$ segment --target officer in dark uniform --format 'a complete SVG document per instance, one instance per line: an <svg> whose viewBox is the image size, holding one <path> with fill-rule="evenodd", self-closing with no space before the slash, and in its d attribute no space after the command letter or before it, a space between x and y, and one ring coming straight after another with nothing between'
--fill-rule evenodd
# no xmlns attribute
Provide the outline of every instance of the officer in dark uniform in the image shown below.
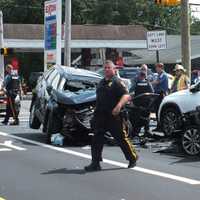
<svg viewBox="0 0 200 200"><path fill-rule="evenodd" d="M135 96L137 96L141 94L148 93L154 93L154 91L153 87L149 81L147 80L146 73L144 70L141 70L138 75L137 80L134 86L135 87L130 88L130 92L134 92ZM149 129L150 116L149 116L147 121L145 122L144 126L144 130L145 132L144 131L145 136L151 136L152 134Z"/></svg>
<svg viewBox="0 0 200 200"><path fill-rule="evenodd" d="M2 124L7 125L9 120L10 116L13 116L14 122L9 124L12 125L17 125L19 124L18 113L16 110L15 103L15 99L19 91L19 77L16 75L12 75L12 72L13 68L10 64L6 66L6 74L3 85L7 96L7 100L6 113L4 120L3 119Z"/></svg>
<svg viewBox="0 0 200 200"><path fill-rule="evenodd" d="M134 148L131 142L128 137L127 130L124 119L120 112L122 107L129 101L130 97L127 90L125 85L120 79L115 76L115 66L112 61L107 60L105 64L104 69L105 78L98 84L96 95L97 95L96 104L96 108L95 112L94 117L91 124L94 130L94 135L91 150L92 157L92 161L90 165L85 167L85 171L96 171L101 170L100 161L102 161L102 153L104 142L104 135L106 131L109 131L112 135L115 138L129 163L128 167L131 168L135 166L137 161L138 157Z"/></svg>

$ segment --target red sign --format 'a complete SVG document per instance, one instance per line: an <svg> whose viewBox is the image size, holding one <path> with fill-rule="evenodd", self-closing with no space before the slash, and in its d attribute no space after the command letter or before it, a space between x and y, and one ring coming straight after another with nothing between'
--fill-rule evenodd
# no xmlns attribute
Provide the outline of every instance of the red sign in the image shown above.
<svg viewBox="0 0 200 200"><path fill-rule="evenodd" d="M13 66L13 69L18 71L19 69L19 60L17 58L13 58L11 61L11 65Z"/></svg>
<svg viewBox="0 0 200 200"><path fill-rule="evenodd" d="M125 65L124 64L123 57L120 56L117 58L116 65L121 67Z"/></svg>

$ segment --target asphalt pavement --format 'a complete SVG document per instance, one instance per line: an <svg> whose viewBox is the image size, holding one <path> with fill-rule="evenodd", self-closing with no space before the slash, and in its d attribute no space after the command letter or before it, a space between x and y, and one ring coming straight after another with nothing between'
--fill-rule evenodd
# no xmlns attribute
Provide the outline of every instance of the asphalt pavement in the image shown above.
<svg viewBox="0 0 200 200"><path fill-rule="evenodd" d="M64 199L71 200L159 200L173 200L177 199L186 200L195 200L200 198L200 157L189 157L178 151L168 149L171 143L169 141L161 142L160 141L148 143L146 148L136 146L140 158L136 167L132 169L127 169L127 163L119 147L105 145L103 154L104 160L102 164L103 171L87 173L82 169L90 162L90 146L67 146L62 147L49 145L45 145L45 137L41 130L33 130L28 127L28 123L29 107L30 101L23 101L20 116L20 126L0 126L0 199L13 200L60 200Z"/></svg>

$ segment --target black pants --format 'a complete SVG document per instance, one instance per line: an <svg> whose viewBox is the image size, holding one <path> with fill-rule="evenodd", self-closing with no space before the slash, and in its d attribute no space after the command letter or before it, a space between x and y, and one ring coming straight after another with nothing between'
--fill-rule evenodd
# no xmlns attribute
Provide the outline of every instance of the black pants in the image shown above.
<svg viewBox="0 0 200 200"><path fill-rule="evenodd" d="M18 121L18 112L16 111L15 102L15 98L17 97L13 96L8 96L7 98L6 113L4 121L7 122L8 122L10 117L14 117L12 118L16 121Z"/></svg>
<svg viewBox="0 0 200 200"><path fill-rule="evenodd" d="M115 117L111 116L101 116L96 115L94 119L94 134L91 151L92 155L92 161L94 162L98 162L102 161L102 154L104 142L104 135L106 131L109 131L114 138L115 138L124 154L126 159L129 160L133 160L137 159L137 156L136 151L133 145L129 139L128 136L127 131L127 127L123 119L119 116Z"/></svg>
<svg viewBox="0 0 200 200"><path fill-rule="evenodd" d="M157 124L157 128L161 128L161 125L159 124L158 117L158 113L160 105L161 104L163 99L165 95L166 94L161 93L158 97L155 102L155 106L156 116Z"/></svg>

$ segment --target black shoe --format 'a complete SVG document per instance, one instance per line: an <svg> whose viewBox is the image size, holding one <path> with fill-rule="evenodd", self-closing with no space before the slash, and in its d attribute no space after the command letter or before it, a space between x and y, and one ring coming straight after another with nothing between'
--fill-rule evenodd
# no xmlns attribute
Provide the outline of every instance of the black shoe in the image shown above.
<svg viewBox="0 0 200 200"><path fill-rule="evenodd" d="M9 125L13 126L14 125L19 125L19 121L18 120L14 120L16 121L10 123Z"/></svg>
<svg viewBox="0 0 200 200"><path fill-rule="evenodd" d="M99 163L94 163L92 162L91 164L85 167L84 166L85 171L90 172L96 171L100 171L101 169L101 167Z"/></svg>
<svg viewBox="0 0 200 200"><path fill-rule="evenodd" d="M5 120L0 123L3 125L7 125L8 123L8 121L5 121Z"/></svg>
<svg viewBox="0 0 200 200"><path fill-rule="evenodd" d="M146 138L150 137L150 139L153 135L153 133L149 130L144 132L144 137L148 137Z"/></svg>
<svg viewBox="0 0 200 200"><path fill-rule="evenodd" d="M151 131L156 132L162 132L162 129L159 127L156 128Z"/></svg>
<svg viewBox="0 0 200 200"><path fill-rule="evenodd" d="M128 168L134 168L136 165L137 159L135 160L130 160L129 163Z"/></svg>

